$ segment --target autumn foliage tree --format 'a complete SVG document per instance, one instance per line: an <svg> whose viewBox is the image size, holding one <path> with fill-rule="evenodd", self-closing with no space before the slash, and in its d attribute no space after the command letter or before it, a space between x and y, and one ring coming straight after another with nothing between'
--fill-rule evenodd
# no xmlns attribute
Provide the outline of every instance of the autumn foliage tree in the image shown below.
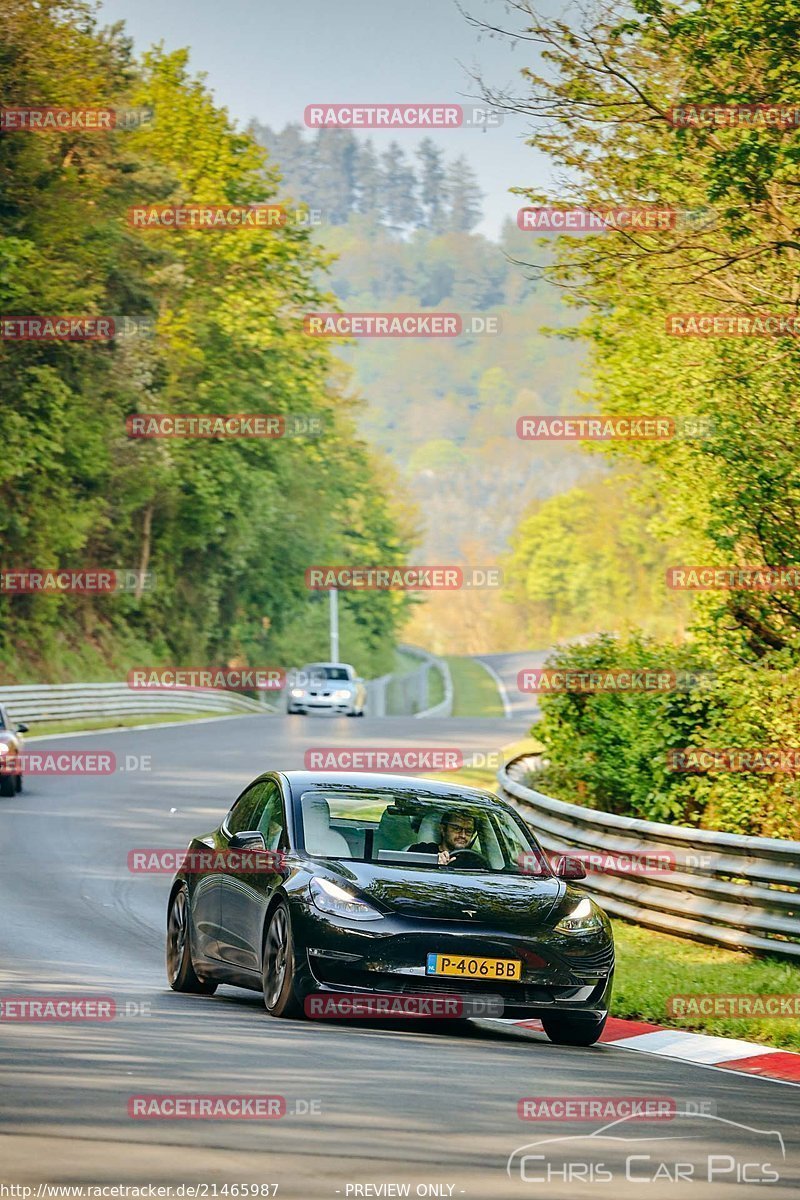
<svg viewBox="0 0 800 1200"><path fill-rule="evenodd" d="M4 314L112 314L145 317L152 332L109 342L0 342L0 520L4 566L123 566L153 571L157 585L148 593L112 597L0 596L0 656L8 676L63 677L73 671L118 672L134 656L200 662L242 657L269 663L295 652L316 656L326 647L303 576L310 562L402 562L410 544L412 525L373 455L357 435L345 371L326 347L303 334L302 313L331 304L322 289L328 260L296 222L271 231L134 230L125 215L132 204L271 202L280 199L280 177L252 136L238 131L189 67L186 52L154 49L137 62L122 28L102 29L83 0L8 0L0 17L0 104L152 110L153 120L134 129L0 132L0 310ZM289 413L316 423L321 435L273 440L130 440L124 418L133 413ZM399 596L361 595L343 603L343 645L365 673L387 667L404 603Z"/></svg>

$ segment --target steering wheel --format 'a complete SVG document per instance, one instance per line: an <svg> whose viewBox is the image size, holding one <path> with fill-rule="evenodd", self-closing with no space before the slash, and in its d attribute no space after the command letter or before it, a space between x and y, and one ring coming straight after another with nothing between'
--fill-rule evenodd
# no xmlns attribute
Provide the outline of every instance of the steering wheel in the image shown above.
<svg viewBox="0 0 800 1200"><path fill-rule="evenodd" d="M464 849L460 850L452 851L450 861L447 865L489 867L488 861L482 853L473 849Z"/></svg>

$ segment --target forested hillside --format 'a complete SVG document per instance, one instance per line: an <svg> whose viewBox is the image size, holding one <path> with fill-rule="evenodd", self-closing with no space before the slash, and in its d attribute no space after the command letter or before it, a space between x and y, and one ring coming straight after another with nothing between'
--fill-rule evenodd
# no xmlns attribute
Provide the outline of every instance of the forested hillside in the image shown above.
<svg viewBox="0 0 800 1200"><path fill-rule="evenodd" d="M341 357L353 368L354 387L369 400L359 412L359 428L370 442L382 448L403 474L422 513L425 561L497 560L527 503L561 492L584 473L601 469L572 446L539 447L518 441L515 430L518 415L574 411L583 358L573 343L543 334L542 327L568 328L572 319L555 287L534 279L523 265L532 250L532 238L509 220L497 242L472 232L481 215L480 194L468 165L459 157L451 161L427 138L413 157L395 143L378 157L368 138L357 138L348 130L321 130L312 136L291 125L279 133L257 123L251 128L275 156L288 198L302 198L318 221L316 238L335 255L327 279L342 309L348 311L416 311L424 309L498 316L500 334L449 339L363 339L340 350Z"/></svg>
<svg viewBox="0 0 800 1200"><path fill-rule="evenodd" d="M125 217L131 204L192 202L246 204L275 199L278 177L253 138L236 130L189 67L186 53L155 50L137 64L123 30L99 30L89 5L76 0L40 5L31 0L8 0L0 17L2 103L152 110L153 120L139 128L0 133L0 310L4 314L129 315L146 318L152 328L138 337L100 341L0 341L0 528L3 568L112 566L151 571L156 585L140 595L0 595L0 663L5 681L118 676L131 661L288 663L325 652L325 606L304 587L304 570L312 562L402 560L411 543L412 524L388 465L357 436L347 372L326 346L303 335L302 314L328 302L320 289L322 256L307 232L290 223L278 230L136 230ZM274 440L131 441L124 420L133 412L302 414L320 421L322 437ZM388 667L404 598L366 593L346 598L341 621L351 656L365 674Z"/></svg>
<svg viewBox="0 0 800 1200"><path fill-rule="evenodd" d="M481 195L474 170L463 155L449 161L430 137L422 140L415 154L409 154L394 140L380 156L369 137L358 137L347 129L319 129L312 137L299 124L290 124L278 133L269 126L253 120L248 130L269 152L271 158L280 165L284 191L292 199L319 213L323 224L343 225L356 215L362 224L379 225L397 234L423 228L434 234L471 231L481 219Z"/></svg>
<svg viewBox="0 0 800 1200"><path fill-rule="evenodd" d="M474 312L499 317L500 334L456 339L363 339L340 350L368 404L359 410L359 429L396 464L419 506L424 530L422 552L427 561L503 562L509 584L503 595L431 596L415 613L412 634L441 651L461 652L542 645L599 628L620 629L640 620L650 632L673 632L684 627L687 605L649 582L654 562L666 562L667 548L654 543L647 526L658 521L658 498L643 499L623 480L605 485L606 464L574 444L521 442L515 435L518 416L588 410L585 347L571 336L578 316L564 303L565 289L552 280L557 248L507 220L497 241L473 232L481 214L481 197L467 164L449 159L427 138L415 154L408 154L395 142L379 157L368 139L344 130L321 130L312 135L291 124L279 132L255 123L251 129L275 157L287 197L306 201L317 239L335 254L326 279L345 311L420 310ZM615 541L603 545L581 522L586 512L596 513ZM632 565L632 574L619 577L622 563Z"/></svg>

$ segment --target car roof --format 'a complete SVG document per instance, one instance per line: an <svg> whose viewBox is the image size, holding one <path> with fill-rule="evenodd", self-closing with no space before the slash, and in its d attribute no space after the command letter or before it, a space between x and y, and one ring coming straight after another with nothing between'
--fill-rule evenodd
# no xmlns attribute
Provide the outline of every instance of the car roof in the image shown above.
<svg viewBox="0 0 800 1200"><path fill-rule="evenodd" d="M301 770L280 772L288 781L294 796L308 790L323 789L340 789L414 791L425 797L446 799L456 797L474 801L484 801L488 799L503 803L499 798L487 790L469 787L465 785L392 773L299 771Z"/></svg>
<svg viewBox="0 0 800 1200"><path fill-rule="evenodd" d="M307 667L332 667L351 668L351 665L343 662L321 661L304 664Z"/></svg>

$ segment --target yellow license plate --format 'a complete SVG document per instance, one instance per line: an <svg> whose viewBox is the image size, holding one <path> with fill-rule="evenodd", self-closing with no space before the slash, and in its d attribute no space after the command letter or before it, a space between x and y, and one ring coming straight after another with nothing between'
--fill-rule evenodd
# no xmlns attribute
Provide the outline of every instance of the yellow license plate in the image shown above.
<svg viewBox="0 0 800 1200"><path fill-rule="evenodd" d="M426 975L442 975L466 978L497 980L520 980L522 963L518 960L476 957L468 957L455 955L427 954Z"/></svg>

